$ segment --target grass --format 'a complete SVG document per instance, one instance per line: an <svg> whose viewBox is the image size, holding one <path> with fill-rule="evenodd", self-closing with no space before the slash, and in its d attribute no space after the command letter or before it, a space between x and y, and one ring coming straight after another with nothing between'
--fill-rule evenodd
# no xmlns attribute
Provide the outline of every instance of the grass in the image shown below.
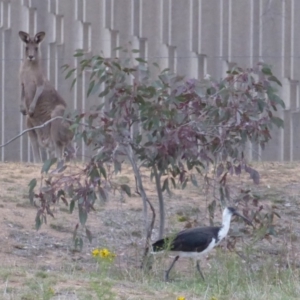
<svg viewBox="0 0 300 300"><path fill-rule="evenodd" d="M224 252L219 249L214 258L209 261L209 266L202 267L206 282L202 281L194 266L187 260L182 259L183 271L176 265L171 273L172 282L166 283L161 280L164 269L160 261L153 271L145 272L134 268L125 270L119 269L117 265L112 265L110 270L104 270L100 268L95 270L96 262L91 271L87 270L76 271L76 265L63 268L58 271L49 272L26 269L20 267L10 268L0 268L0 277L5 284L0 290L5 299L51 299L56 295L76 295L75 299L148 299L148 297L170 300L180 295L184 295L186 299L251 300L276 300L299 299L300 289L299 282L300 278L299 269L281 268L274 266L272 258L266 258L262 264L254 270L234 253Z"/></svg>
<svg viewBox="0 0 300 300"><path fill-rule="evenodd" d="M149 299L175 300L182 295L187 300L282 300L299 299L300 289L300 266L299 262L300 214L298 209L300 201L300 163L287 164L281 163L252 164L261 172L262 183L258 186L254 186L247 176L234 177L235 191L241 188L249 189L260 198L262 205L276 205L280 211L281 219L276 220L275 227L278 235L254 242L255 238L237 242L237 250L245 256L245 260L223 247L212 251L208 259L205 258L200 262L206 281L202 281L192 262L186 259L180 259L170 274L172 282L166 283L162 280L165 271L169 266L171 259L167 257L155 257L151 271L145 271L139 268L144 242L142 238L143 233L142 204L140 198L135 195L130 198L118 194L110 196L110 200L104 205L98 205L95 211L89 217L87 226L91 229L94 237L92 244L88 242L81 227L78 231L83 234L84 246L82 252L73 252L72 233L78 219L77 211L71 216L68 207L62 204L56 207L54 220L50 216L48 224L44 224L39 232L34 231L34 220L37 209L30 205L27 197L28 183L33 177L40 178L40 166L0 163L0 239L1 243L0 258L2 263L0 267L0 299L45 299L60 300L90 299L145 300ZM167 233L172 234L183 228L187 223L195 220L201 225L209 223L205 206L210 196L203 190L191 186L183 191L177 190L170 196L166 194L167 222ZM105 267L91 257L91 250L97 247L107 247L118 254L115 262ZM134 180L131 174L126 174L115 179L120 183L126 183L134 187ZM146 188L154 205L158 204L153 190L153 183L148 183ZM154 239L156 234L157 226L154 231ZM215 216L218 222L220 216Z"/></svg>
<svg viewBox="0 0 300 300"><path fill-rule="evenodd" d="M266 261L257 271L253 270L234 254L223 253L218 250L216 257L211 261L209 270L202 268L207 282L202 281L194 267L190 266L189 273L182 274L179 270L172 270L171 277L174 281L170 283L165 283L161 281L162 275L155 274L141 275L136 278L130 278L135 284L135 289L139 290L143 290L145 294L155 294L155 291L161 291L160 299L176 299L176 295L183 295L188 299L207 299L230 300L255 299L260 300L271 299L298 299L300 291L299 278L300 280L299 272L288 269L283 270L275 267L271 259ZM126 277L122 280L129 280Z"/></svg>

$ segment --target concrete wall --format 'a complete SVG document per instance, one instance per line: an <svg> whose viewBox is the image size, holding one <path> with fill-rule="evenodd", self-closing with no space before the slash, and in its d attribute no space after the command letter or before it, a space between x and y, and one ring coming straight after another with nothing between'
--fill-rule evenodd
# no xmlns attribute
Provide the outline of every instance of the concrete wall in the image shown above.
<svg viewBox="0 0 300 300"><path fill-rule="evenodd" d="M33 34L39 31L47 31L46 39L42 45L43 64L47 76L66 100L70 108L79 110L90 107L96 99L85 99L87 82L85 77L77 83L74 90L70 91L70 81L65 80L60 68L64 64L76 65L78 61L73 55L75 49L82 48L95 54L101 51L107 56L114 56L113 49L131 40L135 48L141 48L141 55L179 73L192 77L201 77L208 73L217 78L221 78L231 63L237 63L242 66L251 66L260 60L273 65L273 70L283 83L282 95L288 107L282 114L286 124L284 130L276 131L272 140L263 153L255 147L249 149L250 158L266 160L293 160L300 159L298 132L300 128L299 103L300 57L300 36L298 32L300 25L300 0L295 0L0 0L0 145L7 141L24 129L24 120L19 111L20 88L18 82L18 72L22 57L22 46L17 31L22 30ZM27 134L0 150L0 161L28 161L32 159Z"/></svg>

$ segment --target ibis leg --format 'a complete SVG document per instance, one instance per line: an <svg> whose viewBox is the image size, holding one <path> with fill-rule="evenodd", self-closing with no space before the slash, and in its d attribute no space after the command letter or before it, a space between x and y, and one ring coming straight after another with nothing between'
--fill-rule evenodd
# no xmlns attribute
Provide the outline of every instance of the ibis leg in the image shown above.
<svg viewBox="0 0 300 300"><path fill-rule="evenodd" d="M201 276L203 280L204 282L205 280L200 268L199 261L197 261L196 265L197 269Z"/></svg>
<svg viewBox="0 0 300 300"><path fill-rule="evenodd" d="M179 256L176 256L173 261L170 267L165 273L165 281L169 281L169 274L171 270L175 264L176 262L179 258Z"/></svg>

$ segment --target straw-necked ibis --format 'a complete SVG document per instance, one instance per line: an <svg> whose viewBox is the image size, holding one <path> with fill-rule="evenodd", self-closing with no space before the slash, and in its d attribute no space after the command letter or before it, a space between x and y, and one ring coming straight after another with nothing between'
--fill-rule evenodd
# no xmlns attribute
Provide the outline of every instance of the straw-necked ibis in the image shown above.
<svg viewBox="0 0 300 300"><path fill-rule="evenodd" d="M237 215L241 217L247 222L252 225L251 221L246 218L237 212L235 208L231 207L226 207L223 212L222 222L222 226L218 227L199 227L187 229L180 232L172 237L167 237L163 239L156 241L152 246L153 252L169 251L176 256L175 257L171 265L165 274L165 280L168 281L169 279L169 274L174 265L179 258L180 257L184 257L193 258L196 262L196 267L204 281L204 277L200 269L199 262L200 257L212 250L216 246L227 236L230 226L231 217L234 215Z"/></svg>

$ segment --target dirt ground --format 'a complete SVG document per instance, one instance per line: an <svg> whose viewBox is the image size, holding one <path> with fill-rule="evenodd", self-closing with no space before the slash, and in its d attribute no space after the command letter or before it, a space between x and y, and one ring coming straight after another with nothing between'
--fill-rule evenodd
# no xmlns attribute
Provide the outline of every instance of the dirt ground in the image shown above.
<svg viewBox="0 0 300 300"><path fill-rule="evenodd" d="M84 235L84 245L81 252L75 251L72 239L72 232L78 221L78 213L76 209L70 214L67 207L62 203L55 207L55 219L49 216L47 224L43 224L39 232L34 229L35 222L36 208L30 205L28 197L28 183L33 178L40 178L41 166L29 164L11 163L0 163L0 170L0 259L2 268L10 269L31 270L47 272L59 271L63 270L71 273L75 270L84 272L95 269L95 262L90 252L95 248L107 248L117 254L115 262L123 276L130 269L138 269L144 245L143 236L143 226L142 203L140 197L133 192L131 198L119 193L111 194L106 204L96 206L96 211L91 213L88 218L87 225L93 234L93 240L90 244ZM274 222L277 235L256 245L258 259L266 253L277 259L280 253L286 252L283 260L281 255L280 264L297 263L299 257L300 217L299 211L300 179L300 163L258 163L253 166L260 172L261 180L260 185L254 185L248 175L234 176L230 179L234 191L244 188L249 188L256 194L260 196L260 202L264 205L274 205L281 218L275 218ZM212 195L208 191L203 189L200 182L199 187L189 186L184 190L172 190L172 195L165 194L167 215L166 232L172 232L182 229L188 221L203 225L209 224L206 206L211 200ZM154 295L148 297L139 295L140 291L133 289L133 282L120 280L113 288L117 294L124 295L119 299L129 299L129 295L136 295L135 299L153 299ZM63 281L56 282L54 286L55 291L63 290L66 286L74 290L82 288L83 282L73 278ZM116 180L128 182L134 192L134 182L131 171L128 167ZM17 271L8 283L15 289L21 288L24 282L21 270L19 276ZM157 198L154 192L154 186L147 178L148 174L144 174L147 183L146 190L151 201L157 206ZM5 292L7 288L7 281L3 279L0 283L0 290ZM158 233L158 223L157 220L152 238L156 240ZM184 262L180 262L183 267L183 274L187 274L189 266ZM179 216L184 216L185 222L179 222ZM2 299L31 299L29 298L7 298ZM220 220L219 212L216 219ZM63 299L58 297L50 299ZM70 297L65 299L78 299Z"/></svg>

